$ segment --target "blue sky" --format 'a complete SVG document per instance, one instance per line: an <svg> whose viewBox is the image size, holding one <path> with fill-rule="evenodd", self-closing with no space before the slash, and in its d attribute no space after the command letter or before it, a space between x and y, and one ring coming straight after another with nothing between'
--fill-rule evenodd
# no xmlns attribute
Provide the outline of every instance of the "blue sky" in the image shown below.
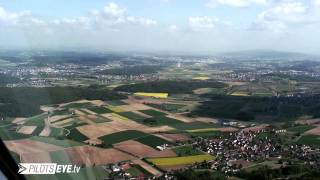
<svg viewBox="0 0 320 180"><path fill-rule="evenodd" d="M0 0L0 48L70 49L106 50L125 51L129 50L146 51L165 51L180 52L209 53L255 49L270 49L314 53L318 53L320 41L319 35L320 5L320 0L116 0L110 1L104 0Z"/></svg>

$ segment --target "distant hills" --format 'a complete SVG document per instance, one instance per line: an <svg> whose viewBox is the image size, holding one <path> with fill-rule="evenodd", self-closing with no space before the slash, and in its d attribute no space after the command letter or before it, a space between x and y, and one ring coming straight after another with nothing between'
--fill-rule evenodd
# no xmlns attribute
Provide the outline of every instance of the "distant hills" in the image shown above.
<svg viewBox="0 0 320 180"><path fill-rule="evenodd" d="M286 59L286 60L291 59L295 60L298 59L306 59L315 60L315 58L320 58L316 56L308 54L292 52L279 51L269 50L250 50L246 51L242 51L232 52L220 53L219 56L230 57L232 57L242 59Z"/></svg>

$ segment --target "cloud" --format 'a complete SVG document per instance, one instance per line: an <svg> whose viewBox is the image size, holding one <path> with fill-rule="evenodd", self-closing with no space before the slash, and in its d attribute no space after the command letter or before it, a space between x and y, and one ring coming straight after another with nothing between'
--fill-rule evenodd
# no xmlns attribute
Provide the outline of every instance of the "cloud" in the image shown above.
<svg viewBox="0 0 320 180"><path fill-rule="evenodd" d="M23 11L18 13L10 12L6 11L4 8L0 7L0 25L3 26L9 26L16 25L21 26L25 25L42 24L45 22L33 16L32 15L30 11Z"/></svg>
<svg viewBox="0 0 320 180"><path fill-rule="evenodd" d="M220 17L208 16L203 16L195 14L198 11L190 12L190 17L165 24L146 16L142 17L132 15L128 9L112 2L107 4L99 9L89 11L81 16L69 18L45 19L35 15L30 11L10 12L5 9L0 7L0 46L4 47L20 45L29 48L41 48L66 49L75 48L87 50L115 50L162 51L207 52L259 48L263 49L274 48L284 49L301 47L309 51L313 46L313 51L317 51L317 36L320 32L319 31L318 25L311 26L318 18L314 14L319 12L314 3L304 4L296 0L237 1L227 0L211 0L219 5L238 7L246 7L260 5L264 5L262 12L256 14L256 18L253 23L251 19L245 19L250 26L250 28L235 21L234 25ZM305 43L299 43L303 38ZM239 18L230 17L230 20ZM244 9L249 10L251 14L251 9Z"/></svg>
<svg viewBox="0 0 320 180"><path fill-rule="evenodd" d="M318 22L317 18L311 8L300 2L290 0L286 0L279 3L275 3L270 7L264 11L259 14L256 21L252 23L250 29L259 30L268 30L276 32L286 31L289 27L293 29L296 28L301 28L305 25L313 24Z"/></svg>
<svg viewBox="0 0 320 180"><path fill-rule="evenodd" d="M0 25L8 24L18 26L24 25L25 26L35 26L39 25L44 26L53 30L59 28L63 29L67 29L73 26L79 29L79 31L93 29L97 28L99 29L103 28L108 29L118 29L122 27L124 28L128 28L128 26L142 26L146 27L153 26L157 25L157 21L149 18L142 17L138 17L127 15L127 10L112 2L107 5L101 10L93 10L87 14L89 15L72 18L63 18L52 20L43 20L32 15L30 11L24 11L19 13L15 13L7 12L4 8L0 7Z"/></svg>
<svg viewBox="0 0 320 180"><path fill-rule="evenodd" d="M150 32L154 31L158 24L156 20L150 18L144 17L131 16L126 9L112 2L99 10L93 10L82 16L71 18L59 18L49 20L34 16L30 11L16 12L9 12L0 6L0 46L7 46L3 43L9 41L20 45L22 44L28 47L54 48L73 47L107 48L112 47L122 48L137 47L141 44L146 43L149 36ZM6 33L6 37L2 35Z"/></svg>
<svg viewBox="0 0 320 180"><path fill-rule="evenodd" d="M273 7L259 14L259 18L268 21L279 21L295 23L300 22L306 21L307 19L306 15L307 11L307 7L306 7L300 2L289 2L287 3L283 3Z"/></svg>
<svg viewBox="0 0 320 180"><path fill-rule="evenodd" d="M110 3L106 6L105 6L103 11L104 11L105 14L109 14L109 15L117 17L122 16L126 13L126 9L124 8L119 7L116 3L110 2L112 3Z"/></svg>
<svg viewBox="0 0 320 180"><path fill-rule="evenodd" d="M171 32L175 32L179 30L178 26L176 25L170 25L169 27L168 25L168 30Z"/></svg>
<svg viewBox="0 0 320 180"><path fill-rule="evenodd" d="M318 6L320 6L320 0L314 0L314 4Z"/></svg>
<svg viewBox="0 0 320 180"><path fill-rule="evenodd" d="M189 20L188 18L190 28L194 31L207 31L211 30L217 26L219 25L224 26L230 25L232 24L226 21L220 20L220 19L216 17L200 16L195 16L193 17L189 17Z"/></svg>
<svg viewBox="0 0 320 180"><path fill-rule="evenodd" d="M207 2L206 6L210 8L216 7L218 5L222 5L236 7L248 7L254 5L263 5L267 4L268 0L209 0L211 1Z"/></svg>

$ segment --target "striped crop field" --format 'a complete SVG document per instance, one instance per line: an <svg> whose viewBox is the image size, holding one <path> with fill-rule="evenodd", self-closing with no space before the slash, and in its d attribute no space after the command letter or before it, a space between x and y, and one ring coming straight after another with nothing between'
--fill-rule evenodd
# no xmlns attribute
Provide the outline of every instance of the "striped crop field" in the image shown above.
<svg viewBox="0 0 320 180"><path fill-rule="evenodd" d="M107 108L114 112L118 113L123 112L125 111L121 108L117 106L109 105L108 104Z"/></svg>
<svg viewBox="0 0 320 180"><path fill-rule="evenodd" d="M159 158L154 158L146 159L150 162L156 165L157 166L165 167L168 166L173 166L186 165L190 165L196 163L200 163L204 161L209 161L214 159L214 157L208 154L204 154L206 155L197 155L191 156L177 157Z"/></svg>
<svg viewBox="0 0 320 180"><path fill-rule="evenodd" d="M187 132L192 133L207 132L216 131L220 130L216 128L202 128L204 129L199 129L187 130Z"/></svg>
<svg viewBox="0 0 320 180"><path fill-rule="evenodd" d="M149 93L141 92L137 92L135 93L134 94L134 95L139 96L144 96L149 97L160 98L164 99L168 98L169 94L167 93Z"/></svg>
<svg viewBox="0 0 320 180"><path fill-rule="evenodd" d="M193 80L209 80L210 78L211 77L200 76L198 77L194 77Z"/></svg>
<svg viewBox="0 0 320 180"><path fill-rule="evenodd" d="M116 117L122 120L127 121L131 121L131 120L125 117L115 113L112 113L112 116L115 117Z"/></svg>

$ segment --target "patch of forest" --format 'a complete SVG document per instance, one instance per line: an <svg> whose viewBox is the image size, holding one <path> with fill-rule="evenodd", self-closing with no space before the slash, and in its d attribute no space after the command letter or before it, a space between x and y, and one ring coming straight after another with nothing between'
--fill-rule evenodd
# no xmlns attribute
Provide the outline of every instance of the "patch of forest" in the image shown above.
<svg viewBox="0 0 320 180"><path fill-rule="evenodd" d="M184 94L193 93L193 90L200 88L223 88L227 86L223 83L218 82L214 81L153 81L155 82L151 82L139 83L133 84L120 86L114 89L114 90L118 91L127 92L157 92L173 94Z"/></svg>
<svg viewBox="0 0 320 180"><path fill-rule="evenodd" d="M0 87L0 117L27 117L35 115L41 113L40 106L42 105L57 104L84 99L91 100L97 100L95 99L104 100L115 100L122 99L126 98L126 97L115 92L102 88L93 86L91 87L49 87L45 88L23 87L12 88Z"/></svg>
<svg viewBox="0 0 320 180"><path fill-rule="evenodd" d="M98 74L109 75L118 75L131 76L135 76L145 74L152 74L156 73L163 68L163 66L157 65L139 65L137 66L126 66L119 68L117 68L109 69L98 72Z"/></svg>
<svg viewBox="0 0 320 180"><path fill-rule="evenodd" d="M312 116L316 118L320 117L320 95L314 95L294 97L253 97L255 96L247 97L232 96L204 95L211 99L208 101L202 102L200 106L191 113L195 115L211 117L226 118L242 120L244 121L249 120L255 120L260 121L267 120L284 121L297 119L301 116L308 115Z"/></svg>
<svg viewBox="0 0 320 180"><path fill-rule="evenodd" d="M0 73L0 85L5 84L13 83L17 83L21 82L20 79L9 75L3 74Z"/></svg>

